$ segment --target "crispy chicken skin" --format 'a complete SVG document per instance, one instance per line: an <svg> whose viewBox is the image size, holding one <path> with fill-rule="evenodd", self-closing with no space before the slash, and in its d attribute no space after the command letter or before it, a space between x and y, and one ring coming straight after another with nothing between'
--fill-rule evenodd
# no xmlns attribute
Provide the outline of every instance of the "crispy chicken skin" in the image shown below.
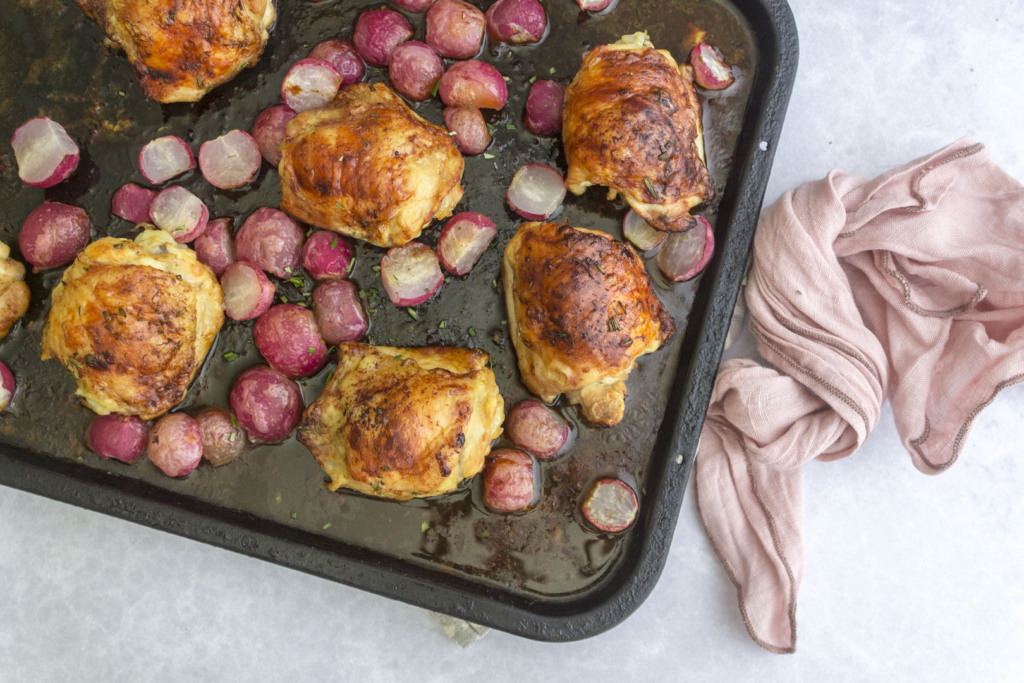
<svg viewBox="0 0 1024 683"><path fill-rule="evenodd" d="M454 490L460 482L481 472L492 441L501 434L505 408L485 352L448 347L400 348L372 346L358 343L341 343L338 349L338 364L333 377L320 397L306 409L298 436L331 478L330 490L345 487L366 494L401 500L440 495Z"/></svg>
<svg viewBox="0 0 1024 683"><path fill-rule="evenodd" d="M10 247L0 241L0 339L6 336L11 329L26 312L29 306L29 288L24 281L25 273L25 267L22 263L10 258Z"/></svg>
<svg viewBox="0 0 1024 683"><path fill-rule="evenodd" d="M53 358L62 363L77 380L77 393L88 407L102 416L113 412L149 420L162 415L180 402L198 372L224 320L222 292L213 271L198 261L191 249L176 243L165 231L145 230L134 240L106 237L89 244L76 258L53 291L52 304L42 333L42 360Z"/></svg>
<svg viewBox="0 0 1024 683"><path fill-rule="evenodd" d="M523 223L504 249L502 276L510 332L516 352L521 376L527 388L549 404L564 391L572 404L580 404L586 418L597 425L614 426L624 416L625 380L640 355L655 351L674 334L674 323L654 293L642 260L630 246L604 233L549 223Z"/></svg>
<svg viewBox="0 0 1024 683"><path fill-rule="evenodd" d="M286 137L281 146L283 154L279 169L282 194L280 209L306 223L361 239L382 247L400 246L416 238L432 220L448 217L464 193L461 183L465 160L445 130L416 115L387 85L360 83L343 88L329 106L300 113L288 123Z"/></svg>
<svg viewBox="0 0 1024 683"><path fill-rule="evenodd" d="M665 231L685 231L695 223L688 210L715 195L704 162L700 108L692 82L692 72L688 66L680 68L667 51L654 49L643 33L623 38L633 41L599 46L584 55L581 68L566 91L563 118L563 139L569 166L565 187L578 196L590 185L608 186L610 200L618 193L653 227Z"/></svg>
<svg viewBox="0 0 1024 683"><path fill-rule="evenodd" d="M75 0L76 4L103 29L111 46L124 49L144 93L150 99L162 103L199 101L208 91L231 79L247 66L256 66L276 17L273 0Z"/></svg>

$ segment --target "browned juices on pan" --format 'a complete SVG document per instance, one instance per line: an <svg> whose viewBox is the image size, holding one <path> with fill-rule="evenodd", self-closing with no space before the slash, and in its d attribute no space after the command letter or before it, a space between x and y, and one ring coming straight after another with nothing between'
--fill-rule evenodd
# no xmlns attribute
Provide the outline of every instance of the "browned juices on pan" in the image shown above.
<svg viewBox="0 0 1024 683"><path fill-rule="evenodd" d="M563 117L563 139L569 167L565 186L576 195L582 194L590 184L609 187L609 200L619 192L652 227L665 231L681 231L693 227L689 209L715 196L704 161L700 111L689 66L679 67L668 51L656 50L638 33L633 42L599 46L584 55L581 68L567 89Z"/></svg>
<svg viewBox="0 0 1024 683"><path fill-rule="evenodd" d="M463 195L461 181L465 161L445 130L422 119L385 85L360 83L342 89L330 105L301 113L288 123L279 170L282 193L281 209L301 221L373 243L382 247L399 246L415 239L430 221L447 217Z"/></svg>
<svg viewBox="0 0 1024 683"><path fill-rule="evenodd" d="M162 103L198 101L211 89L231 79L247 66L256 66L276 17L273 0L75 0L76 4L104 30L109 44L124 50L146 97Z"/></svg>
<svg viewBox="0 0 1024 683"><path fill-rule="evenodd" d="M572 404L580 404L587 419L599 425L616 425L624 415L625 379L634 366L637 356L655 351L674 334L674 323L653 291L642 260L631 247L603 233L548 223L524 223L505 248L502 275L510 329L523 383L542 400L551 402L564 391Z"/></svg>

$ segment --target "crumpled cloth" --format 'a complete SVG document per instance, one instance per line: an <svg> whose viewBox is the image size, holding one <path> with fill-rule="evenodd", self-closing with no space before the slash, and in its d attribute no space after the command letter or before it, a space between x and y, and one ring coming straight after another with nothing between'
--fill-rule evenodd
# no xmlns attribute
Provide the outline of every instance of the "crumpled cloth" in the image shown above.
<svg viewBox="0 0 1024 683"><path fill-rule="evenodd" d="M752 640L773 653L793 653L796 645L796 602L803 572L801 466L810 460L832 461L853 454L877 424L884 399L890 399L898 432L917 469L926 474L942 473L956 462L976 415L1004 388L1024 380L1024 187L999 168L980 144L965 139L871 180L837 171L788 192L763 214L758 227L745 297L759 353L774 367L765 367L747 358L722 363L702 433L695 466L698 509L711 543L738 592L739 607Z"/></svg>

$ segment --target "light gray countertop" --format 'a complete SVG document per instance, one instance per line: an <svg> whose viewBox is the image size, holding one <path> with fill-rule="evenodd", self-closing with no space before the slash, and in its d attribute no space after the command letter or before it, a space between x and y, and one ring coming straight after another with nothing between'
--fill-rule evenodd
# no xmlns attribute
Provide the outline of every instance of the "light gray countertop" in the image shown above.
<svg viewBox="0 0 1024 683"><path fill-rule="evenodd" d="M587 641L561 645L540 644L494 631L466 651L459 648L419 609L249 558L0 486L0 680L7 681L379 681L622 680L793 681L1020 681L1024 671L1024 462L1024 386L1009 388L977 419L967 448L951 471L934 478L916 472L898 440L889 411L861 451L845 461L805 466L806 573L798 605L799 643L795 656L771 656L749 641L738 612L733 588L712 552L688 492L664 574L649 600L621 626ZM1018 179L1024 179L1024 8L1020 0L861 0L792 0L801 42L800 66L766 201L835 167L869 177L940 147L965 134L985 143L998 163Z"/></svg>

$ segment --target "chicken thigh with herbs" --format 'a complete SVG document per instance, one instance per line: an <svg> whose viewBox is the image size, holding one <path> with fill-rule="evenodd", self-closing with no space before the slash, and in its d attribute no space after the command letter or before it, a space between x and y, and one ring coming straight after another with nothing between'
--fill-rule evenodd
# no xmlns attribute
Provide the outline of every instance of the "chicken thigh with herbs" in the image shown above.
<svg viewBox="0 0 1024 683"><path fill-rule="evenodd" d="M571 403L580 405L586 418L597 425L614 426L623 418L626 379L638 356L658 350L674 333L674 323L654 293L642 260L631 247L604 233L561 225L534 222L521 225L504 250L502 276L510 333L516 351L521 377L526 386L548 404L564 391Z"/></svg>
<svg viewBox="0 0 1024 683"><path fill-rule="evenodd" d="M273 0L75 0L76 4L104 30L110 46L123 49L147 98L162 103L199 101L208 91L231 79L247 66L256 66L276 17Z"/></svg>
<svg viewBox="0 0 1024 683"><path fill-rule="evenodd" d="M591 184L609 187L608 199L613 199L620 193L650 226L663 231L685 231L696 223L688 210L715 196L704 161L700 108L692 82L691 66L680 67L666 50L656 50L643 32L625 37L619 43L595 47L584 55L581 68L566 91L563 119L563 139L569 166L565 184L568 190L580 196Z"/></svg>
<svg viewBox="0 0 1024 683"><path fill-rule="evenodd" d="M300 113L288 123L279 170L282 193L280 209L300 220L315 226L361 239L382 247L400 246L416 238L432 220L448 217L464 193L461 183L465 160L445 130L421 118L384 84L359 83L343 88L328 106Z"/></svg>
<svg viewBox="0 0 1024 683"><path fill-rule="evenodd" d="M0 241L0 339L6 336L11 329L29 309L30 292L28 286L24 281L26 266L10 257L10 247Z"/></svg>
<svg viewBox="0 0 1024 683"><path fill-rule="evenodd" d="M492 441L501 434L505 408L486 354L480 351L448 347L394 348L344 342L338 346L338 366L321 396L307 408L297 436L331 478L330 490L344 487L371 495L401 500L439 495L454 490L460 482L481 472Z"/></svg>
<svg viewBox="0 0 1024 683"><path fill-rule="evenodd" d="M65 272L52 294L52 303L42 334L42 360L53 358L62 363L77 380L76 394L97 414L137 415L146 420L158 417L178 404L184 397L192 380L196 377L224 320L222 291L212 270L198 261L194 252L162 230L144 230L134 241L106 236L88 245Z"/></svg>

